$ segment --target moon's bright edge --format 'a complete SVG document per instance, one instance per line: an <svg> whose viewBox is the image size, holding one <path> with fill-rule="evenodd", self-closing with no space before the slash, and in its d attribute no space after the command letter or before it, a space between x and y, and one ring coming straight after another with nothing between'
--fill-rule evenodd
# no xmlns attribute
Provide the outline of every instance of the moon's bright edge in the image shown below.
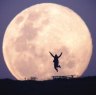
<svg viewBox="0 0 96 95"><path fill-rule="evenodd" d="M20 80L24 80L25 78L36 77L38 81L39 80L42 80L51 79L52 76L61 76L72 75L81 76L88 66L92 53L92 39L88 28L84 21L83 21L79 15L72 10L66 7L60 5L49 3L45 3L41 4L37 4L26 9L21 12L15 16L13 20L11 21L6 30L3 41L3 53L5 62L8 68L12 74L14 76L18 79ZM61 68L58 73L55 70L53 64L53 59L50 55L49 52L50 50L53 54L57 53L59 55L62 51L63 53L59 60L60 62Z"/></svg>

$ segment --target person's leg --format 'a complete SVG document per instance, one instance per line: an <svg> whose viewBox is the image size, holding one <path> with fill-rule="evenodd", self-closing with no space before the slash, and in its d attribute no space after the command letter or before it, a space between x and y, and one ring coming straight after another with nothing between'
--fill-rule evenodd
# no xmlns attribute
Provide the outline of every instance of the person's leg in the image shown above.
<svg viewBox="0 0 96 95"><path fill-rule="evenodd" d="M55 66L55 70L58 72L57 66L56 68Z"/></svg>
<svg viewBox="0 0 96 95"><path fill-rule="evenodd" d="M62 66L58 65L59 68L62 68L60 67Z"/></svg>

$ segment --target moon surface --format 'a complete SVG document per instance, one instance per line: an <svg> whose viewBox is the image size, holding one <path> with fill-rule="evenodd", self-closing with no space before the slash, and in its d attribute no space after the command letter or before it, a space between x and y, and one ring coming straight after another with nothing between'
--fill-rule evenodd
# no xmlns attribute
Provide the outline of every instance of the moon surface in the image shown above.
<svg viewBox="0 0 96 95"><path fill-rule="evenodd" d="M87 69L92 53L92 39L89 31L85 23L77 13L76 13L72 10L66 7L57 4L49 3L40 3L42 4L37 4L30 7L24 10L15 16L8 26L4 35L3 44L3 53L5 62L9 70L16 79L20 80L24 80L25 78L30 79L31 77L34 78L34 77L38 80L44 80L51 79L53 75L54 76L65 76L70 75L81 76L86 69ZM61 67L57 73L55 69L54 68L53 59L51 55L50 56L49 51L53 53L55 56L55 54L59 55L61 52L63 53L59 60Z"/></svg>

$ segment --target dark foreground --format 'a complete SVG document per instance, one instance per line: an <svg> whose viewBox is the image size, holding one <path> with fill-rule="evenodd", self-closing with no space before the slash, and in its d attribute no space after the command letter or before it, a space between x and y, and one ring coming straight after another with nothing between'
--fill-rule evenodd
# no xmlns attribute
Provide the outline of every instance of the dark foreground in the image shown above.
<svg viewBox="0 0 96 95"><path fill-rule="evenodd" d="M86 94L91 95L96 95L96 77L85 77L87 78L69 79L60 79L60 78L58 79L46 81L19 81L7 79L0 80L0 95L85 95L83 94L88 95Z"/></svg>

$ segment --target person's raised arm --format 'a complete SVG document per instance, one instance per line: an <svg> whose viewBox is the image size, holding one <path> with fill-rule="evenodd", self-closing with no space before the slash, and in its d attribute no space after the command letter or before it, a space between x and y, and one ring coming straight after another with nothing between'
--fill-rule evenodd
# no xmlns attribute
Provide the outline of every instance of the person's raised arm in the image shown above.
<svg viewBox="0 0 96 95"><path fill-rule="evenodd" d="M61 51L61 53L58 57L58 58L61 57L62 53Z"/></svg>
<svg viewBox="0 0 96 95"><path fill-rule="evenodd" d="M50 53L53 58L55 56L50 52L48 53Z"/></svg>

